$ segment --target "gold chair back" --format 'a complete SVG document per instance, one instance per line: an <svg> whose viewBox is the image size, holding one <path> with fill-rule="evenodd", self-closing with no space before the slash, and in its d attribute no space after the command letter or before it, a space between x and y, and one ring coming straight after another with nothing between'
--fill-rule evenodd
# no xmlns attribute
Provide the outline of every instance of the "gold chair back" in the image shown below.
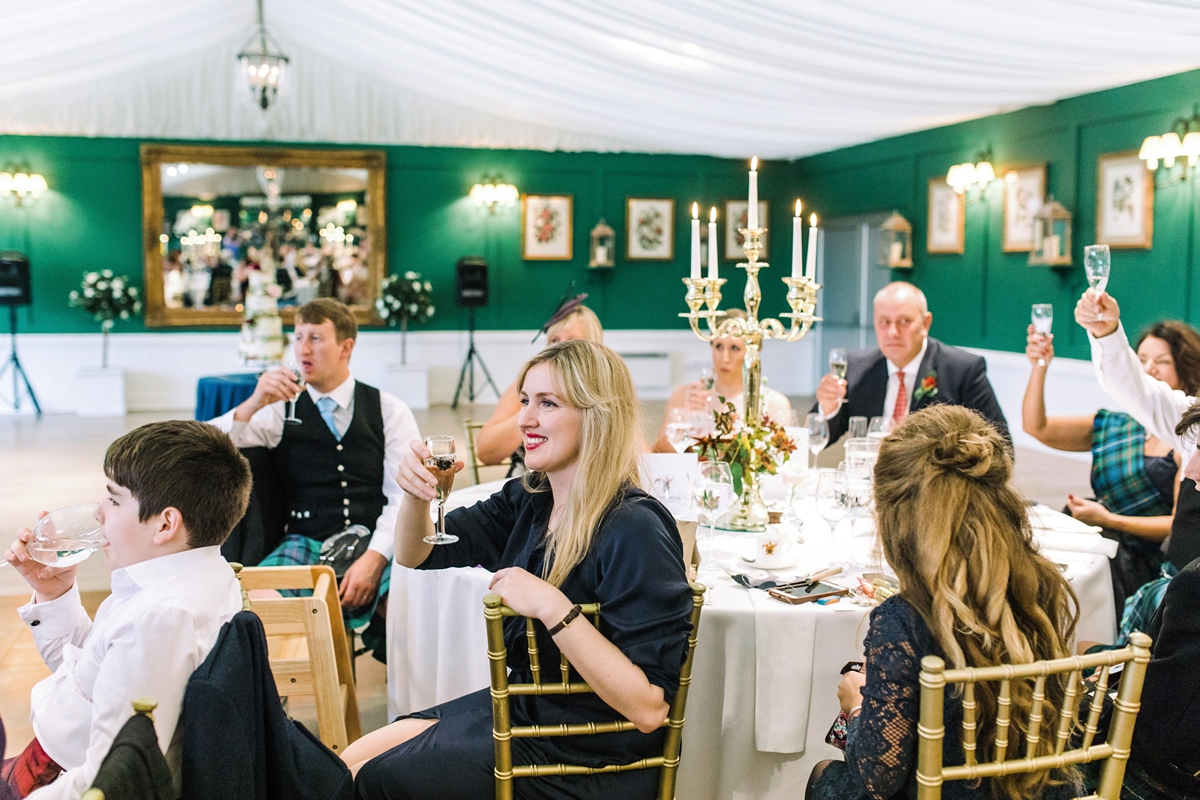
<svg viewBox="0 0 1200 800"><path fill-rule="evenodd" d="M509 684L507 668L507 651L503 634L503 616L520 616L503 604L501 597L490 593L484 600L490 667L495 755L495 796L497 800L513 800L513 778L611 773L643 769L661 768L657 800L674 800L686 705L705 587L691 583L693 604L687 656L681 668L679 686L663 726L667 728L662 755L643 759L631 763L592 767L558 763L531 765L512 765L511 738L593 735L636 730L636 726L628 720L543 726L515 726L511 724L509 697L515 695L563 695L593 693L591 687L582 682L570 682L570 666L565 656L560 657L559 678L555 683L543 678L533 620L526 618L526 639L533 682L526 684ZM582 612L594 625L598 625L601 610L598 604L581 605Z"/></svg>
<svg viewBox="0 0 1200 800"><path fill-rule="evenodd" d="M249 599L249 609L260 617L267 635L270 664L280 697L315 696L320 741L338 754L362 735L349 643L345 632L334 572L328 565L241 568L238 573L244 591L264 590L312 590L312 597Z"/></svg>
<svg viewBox="0 0 1200 800"><path fill-rule="evenodd" d="M471 471L472 478L475 485L481 484L480 473L480 468L499 466L508 467L512 464L511 456L496 464L485 464L477 457L476 437L479 431L484 427L484 423L477 423L467 418L464 422L464 437L467 448L467 463Z"/></svg>
<svg viewBox="0 0 1200 800"><path fill-rule="evenodd" d="M1039 771L1104 760L1097 792L1088 799L1118 800L1140 702L1141 690L1150 653L1151 638L1137 631L1130 636L1130 645L1123 649L1027 664L947 670L942 659L932 655L922 658L918 763L918 800L939 800L944 781L968 780ZM1056 711L1046 703L1046 679L1052 675L1067 675L1063 707L1059 709L1053 753L1034 757L1010 758L1011 681L1033 680L1030 728L1025 737L1025 752L1033 752L1039 741L1041 719ZM962 684L964 765L943 766L943 741L945 733L943 715L945 688L954 684ZM991 762L980 762L976 740L977 722L976 683L998 682L994 751ZM1108 683L1110 665L1125 663L1105 744L1094 744ZM1095 692L1084 720L1078 707L1083 689L1082 671L1100 667ZM1080 747L1066 749L1078 721L1084 723Z"/></svg>

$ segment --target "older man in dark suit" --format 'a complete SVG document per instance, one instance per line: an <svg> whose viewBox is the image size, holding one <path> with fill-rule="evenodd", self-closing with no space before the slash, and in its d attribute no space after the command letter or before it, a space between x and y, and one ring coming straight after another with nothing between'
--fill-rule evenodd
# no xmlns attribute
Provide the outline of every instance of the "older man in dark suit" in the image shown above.
<svg viewBox="0 0 1200 800"><path fill-rule="evenodd" d="M908 413L938 403L960 405L977 411L996 427L1003 436L1012 443L1007 424L986 374L986 364L983 358L942 343L928 335L932 320L923 292L907 282L893 282L881 289L874 298L874 325L878 348L850 353L845 380L841 380L830 374L824 375L817 388L817 405L813 408L829 419L829 444L835 442L846 432L850 416L884 416L897 425Z"/></svg>

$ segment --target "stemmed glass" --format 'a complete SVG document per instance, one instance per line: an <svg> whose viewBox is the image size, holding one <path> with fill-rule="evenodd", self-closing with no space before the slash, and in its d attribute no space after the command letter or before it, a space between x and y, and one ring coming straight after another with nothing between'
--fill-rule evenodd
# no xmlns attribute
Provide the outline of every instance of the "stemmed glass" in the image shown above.
<svg viewBox="0 0 1200 800"><path fill-rule="evenodd" d="M707 461L699 464L699 469L693 487L693 499L697 508L705 517L708 523L707 556L702 558L697 580L710 589L715 585L717 572L714 561L715 557L713 543L716 522L730 509L738 497L734 490L732 473L729 464L719 461Z"/></svg>
<svg viewBox="0 0 1200 800"><path fill-rule="evenodd" d="M438 435L425 437L424 443L430 454L425 460L425 467L438 479L437 496L438 510L435 533L423 538L425 542L436 545L449 544L458 541L459 537L445 532L444 505L454 482L456 458L455 439L451 436Z"/></svg>
<svg viewBox="0 0 1200 800"><path fill-rule="evenodd" d="M39 519L32 529L33 534L26 548L33 560L45 565L60 568L72 566L85 560L94 552L103 548L106 542L95 515L97 504L93 503L59 509Z"/></svg>
<svg viewBox="0 0 1200 800"><path fill-rule="evenodd" d="M1109 245L1104 244L1085 246L1084 258L1086 275L1092 292L1098 305L1099 296L1105 291L1110 273L1111 257ZM1097 315L1097 320L1104 320L1103 313Z"/></svg>
<svg viewBox="0 0 1200 800"><path fill-rule="evenodd" d="M809 448L813 458L813 466L815 469L817 456L828 443L829 435L829 428L827 419L815 413L809 413L805 420L805 426L809 432Z"/></svg>
<svg viewBox="0 0 1200 800"><path fill-rule="evenodd" d="M868 439L881 440L887 437L891 431L892 427L892 419L882 416L875 416L870 419L866 435Z"/></svg>
<svg viewBox="0 0 1200 800"><path fill-rule="evenodd" d="M285 360L285 367L291 370L299 390L303 390L305 383L303 374L299 367L298 362L293 349L289 349L288 354ZM287 401L287 413L284 419L285 424L302 424L302 420L295 415L296 405L299 394Z"/></svg>
<svg viewBox="0 0 1200 800"><path fill-rule="evenodd" d="M1053 308L1052 304L1033 304L1032 309L1032 324L1036 332L1042 335L1043 339L1052 332ZM1044 358L1038 358L1037 366L1045 366L1046 362ZM1104 280L1107 281L1107 269L1106 267Z"/></svg>
<svg viewBox="0 0 1200 800"><path fill-rule="evenodd" d="M831 373L840 381L845 380L848 364L847 352L845 348L840 347L830 348L829 355L829 364ZM839 407L843 404L847 402L847 397L843 396L839 402Z"/></svg>
<svg viewBox="0 0 1200 800"><path fill-rule="evenodd" d="M845 473L839 470L830 470L824 472L819 476L816 488L815 499L817 512L828 524L831 536L831 562L836 529L841 520L846 516L849 510Z"/></svg>
<svg viewBox="0 0 1200 800"><path fill-rule="evenodd" d="M690 446L694 425L692 415L684 408L673 408L668 413L665 429L665 434L668 441L678 453L683 453Z"/></svg>

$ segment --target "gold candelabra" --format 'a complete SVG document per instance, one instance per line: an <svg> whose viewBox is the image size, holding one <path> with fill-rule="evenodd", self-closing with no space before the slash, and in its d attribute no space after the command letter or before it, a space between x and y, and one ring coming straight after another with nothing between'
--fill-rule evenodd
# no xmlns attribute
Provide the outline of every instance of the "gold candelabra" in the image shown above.
<svg viewBox="0 0 1200 800"><path fill-rule="evenodd" d="M791 322L788 326L774 318L758 319L758 311L762 296L757 273L769 263L757 261L762 252L762 238L767 228L738 228L744 239L744 251L747 261L736 265L747 273L744 295L746 319L728 317L718 323L721 289L726 280L719 278L682 278L687 289L685 300L691 311L678 315L689 320L693 333L706 342L725 337L740 339L744 344L743 387L745 407L745 424L753 429L762 425L761 373L761 347L764 340L771 338L794 343L803 338L820 317L814 315L817 292L822 286L810 277L785 277L781 280L788 288L786 298L791 310L780 315ZM754 473L748 472L742 475L743 488L737 504L726 519L726 526L733 530L764 531L768 517ZM706 331L700 327L701 320L706 321Z"/></svg>

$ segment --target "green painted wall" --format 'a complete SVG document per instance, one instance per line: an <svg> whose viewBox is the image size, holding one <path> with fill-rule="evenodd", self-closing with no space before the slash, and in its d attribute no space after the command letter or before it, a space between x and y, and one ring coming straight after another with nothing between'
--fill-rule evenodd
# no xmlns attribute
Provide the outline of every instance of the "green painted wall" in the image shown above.
<svg viewBox="0 0 1200 800"><path fill-rule="evenodd" d="M1145 136L1165 132L1176 118L1189 115L1200 98L1200 70L1030 108L800 159L794 168L804 197L825 218L897 209L913 224L915 268L894 273L923 287L934 313L934 335L955 344L1021 352L1032 303L1054 303L1057 352L1061 355L1088 358L1085 333L1073 323L1073 306L1086 285L1082 267L1082 251L1095 237L1097 156L1137 149ZM969 197L965 221L965 246L963 255L930 255L925 251L928 181L990 146L999 176L1005 166L1047 162L1048 191L1073 213L1073 268L1028 267L1026 254L1001 252L1003 180L995 181L980 200L976 189ZM1169 317L1200 323L1200 287L1193 278L1197 210L1195 180L1186 181L1156 191L1153 249L1114 251L1109 291L1118 299L1130 335L1151 321Z"/></svg>
<svg viewBox="0 0 1200 800"><path fill-rule="evenodd" d="M682 328L678 313L685 310L681 279L688 271L690 203L698 199L704 208L746 195L746 162L695 156L578 153L407 147L384 147L388 160L387 191L388 261L389 271L418 270L433 283L437 312L428 329L465 329L466 313L453 304L454 264L461 255L480 254L489 259L492 303L478 314L478 326L485 329L537 329L573 280L608 328ZM97 329L88 316L67 306L67 295L86 270L108 268L142 282L139 139L0 136L0 163L24 158L47 178L51 191L27 208L0 203L0 248L27 252L34 271L34 307L21 312L21 329L32 332L83 332ZM520 258L520 207L492 215L474 207L466 193L483 175L498 173L528 193L565 193L574 195L574 259L569 262L525 262ZM670 262L628 262L623 259L626 196L675 197L675 258ZM789 208L795 193L793 165L767 163L760 170L760 193L771 202L770 227L781 236L771 245L775 254L790 254ZM587 269L588 233L603 215L618 233L616 267L610 270ZM726 297L739 298L744 285L743 274L723 262ZM763 311L773 314L785 310L783 285L774 282ZM117 324L116 332L142 330L141 321Z"/></svg>

